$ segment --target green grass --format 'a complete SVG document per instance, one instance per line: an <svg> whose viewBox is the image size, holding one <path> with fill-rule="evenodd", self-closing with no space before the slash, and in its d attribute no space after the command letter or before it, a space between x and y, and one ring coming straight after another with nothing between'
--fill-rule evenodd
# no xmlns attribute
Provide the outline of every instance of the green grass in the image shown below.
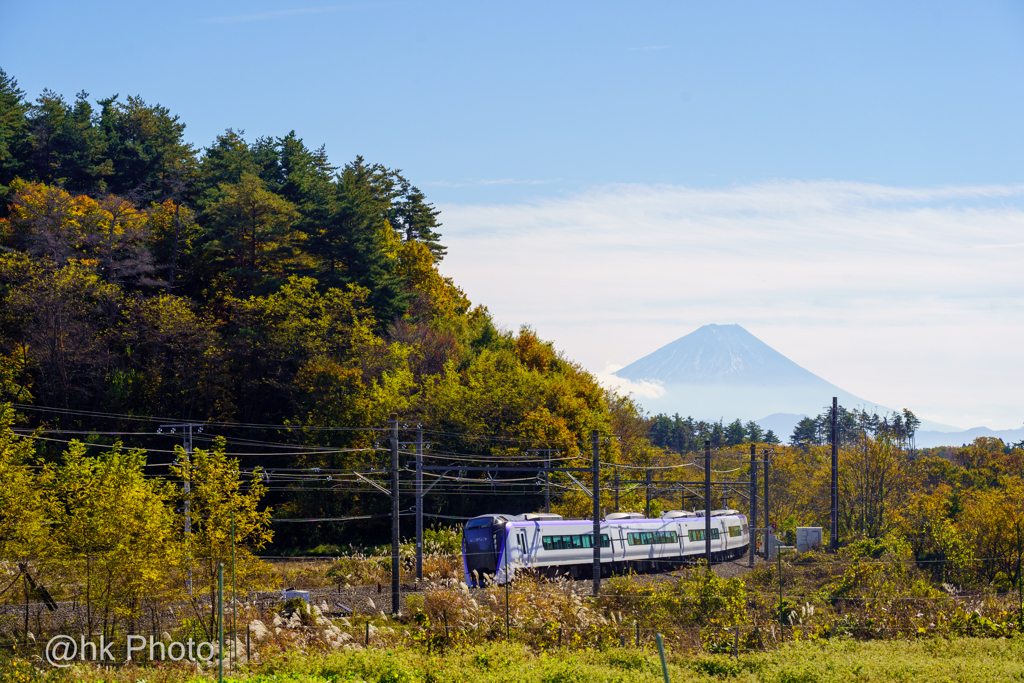
<svg viewBox="0 0 1024 683"><path fill-rule="evenodd" d="M793 644L775 652L744 655L737 660L725 655L699 656L669 653L669 673L672 682L707 681L801 683L861 681L943 681L982 682L1024 680L1024 642L1017 640L977 639L938 640L930 639L911 642L889 641L855 642L850 640ZM328 656L319 661L310 659L283 664L272 676L262 675L258 680L285 680L308 681L347 680L374 683L499 683L582 683L586 681L656 683L663 681L657 653L651 649L641 651L615 648L604 651L554 652L535 654L523 648L491 644L444 655L431 655L416 651L394 652L371 651Z"/></svg>
<svg viewBox="0 0 1024 683"><path fill-rule="evenodd" d="M949 640L931 638L914 641L870 641L834 640L790 644L777 651L741 655L738 660L726 655L695 655L668 652L669 670L672 683L707 681L794 683L933 681L979 682L1024 680L1024 640L962 638ZM334 681L376 683L582 683L586 682L659 683L663 680L656 650L623 648L535 653L521 646L489 643L438 654L419 649L367 650L321 655L284 656L260 665L259 670L234 676L252 683L316 683ZM113 681L145 680L150 682L196 680L195 673L120 669L104 670L78 669L71 672L50 672L46 680Z"/></svg>

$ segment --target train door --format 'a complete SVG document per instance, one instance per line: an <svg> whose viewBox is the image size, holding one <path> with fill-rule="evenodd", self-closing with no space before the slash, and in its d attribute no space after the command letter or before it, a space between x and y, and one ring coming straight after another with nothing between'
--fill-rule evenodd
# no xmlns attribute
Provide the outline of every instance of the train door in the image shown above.
<svg viewBox="0 0 1024 683"><path fill-rule="evenodd" d="M685 557L684 535L686 532L685 528L683 524L676 522L677 529L678 543L679 557L681 558Z"/></svg>

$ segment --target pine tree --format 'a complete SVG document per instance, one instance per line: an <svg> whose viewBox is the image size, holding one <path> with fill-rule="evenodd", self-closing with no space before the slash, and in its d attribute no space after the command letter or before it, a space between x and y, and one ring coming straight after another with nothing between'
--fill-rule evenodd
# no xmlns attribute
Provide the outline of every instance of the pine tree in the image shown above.
<svg viewBox="0 0 1024 683"><path fill-rule="evenodd" d="M396 173L399 191L388 212L388 219L393 228L404 234L406 241L419 241L427 246L434 258L435 263L440 262L447 253L447 248L440 244L440 235L436 230L441 224L436 220L441 212L425 201L424 193Z"/></svg>
<svg viewBox="0 0 1024 683"><path fill-rule="evenodd" d="M389 253L392 230L386 218L392 183L389 171L380 165L368 165L360 156L354 162L347 164L338 176L333 197L325 219L310 236L308 250L321 261L317 277L321 285L337 287L346 284L358 285L370 291L369 302L378 321L385 325L407 309L409 297L397 272L398 263L397 254Z"/></svg>
<svg viewBox="0 0 1024 683"><path fill-rule="evenodd" d="M28 127L26 116L29 106L24 98L24 94L13 77L8 76L4 70L0 68L0 196L6 192L6 188L22 170L29 146Z"/></svg>
<svg viewBox="0 0 1024 683"><path fill-rule="evenodd" d="M110 192L121 195L131 194L157 201L175 197L178 183L183 176L195 173L195 149L184 140L185 124L161 105L148 105L139 97L129 97L125 103L117 103L115 97L101 100L102 109L99 120L106 144L105 155L111 169L106 181Z"/></svg>

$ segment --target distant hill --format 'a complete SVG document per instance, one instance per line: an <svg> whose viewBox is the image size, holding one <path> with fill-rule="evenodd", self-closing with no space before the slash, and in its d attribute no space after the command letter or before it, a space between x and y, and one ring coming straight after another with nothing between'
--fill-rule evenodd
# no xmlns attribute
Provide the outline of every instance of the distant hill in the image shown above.
<svg viewBox="0 0 1024 683"><path fill-rule="evenodd" d="M892 409L851 394L800 366L763 342L739 325L707 324L617 371L614 376L634 382L648 382L658 384L665 392L654 398L636 396L637 400L650 412L674 414L708 420L756 419L758 415L790 414L778 420L780 429L767 425L785 442L793 429L782 430L789 418L820 414L836 396L844 407L882 413L893 412ZM953 427L922 420L922 428L937 430L957 430Z"/></svg>
<svg viewBox="0 0 1024 683"><path fill-rule="evenodd" d="M654 380L667 384L721 385L779 385L815 387L827 391L841 390L782 355L737 324L727 325L707 324L617 371L615 375L635 381Z"/></svg>
<svg viewBox="0 0 1024 683"><path fill-rule="evenodd" d="M976 437L990 437L999 438L1008 444L1018 443L1024 441L1024 427L1013 430L992 430L986 427L977 427L972 429L957 431L918 430L915 436L916 447L923 448L945 446L958 447L972 442ZM799 421L809 415L803 414L776 413L754 421L765 431L771 429L784 443L788 441Z"/></svg>
<svg viewBox="0 0 1024 683"><path fill-rule="evenodd" d="M772 430L779 438L783 443L787 443L797 424L803 419L810 416L805 414L775 413L764 418L756 419L755 422L765 431Z"/></svg>
<svg viewBox="0 0 1024 683"><path fill-rule="evenodd" d="M990 437L999 438L1008 444L1018 443L1024 440L1024 427L1013 430L992 430L986 427L977 427L968 430L952 432L925 430L919 430L915 436L916 445L921 448L944 446L959 446L970 444L976 437Z"/></svg>

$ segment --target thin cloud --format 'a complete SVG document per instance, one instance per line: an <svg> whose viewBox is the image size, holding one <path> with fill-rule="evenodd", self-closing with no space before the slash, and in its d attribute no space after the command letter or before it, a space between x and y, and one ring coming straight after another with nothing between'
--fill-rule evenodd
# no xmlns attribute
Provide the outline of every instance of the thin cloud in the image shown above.
<svg viewBox="0 0 1024 683"><path fill-rule="evenodd" d="M658 398L666 394L666 389L658 382L643 380L638 382L615 376L615 372L624 366L609 363L603 370L594 374L599 383L607 389L620 395L631 395L635 397L652 398Z"/></svg>
<svg viewBox="0 0 1024 683"><path fill-rule="evenodd" d="M955 186L935 188L905 188L863 183L781 181L725 188L696 189L677 186L619 185L595 188L572 196L505 205L442 205L450 250L442 269L489 308L510 329L526 322L593 371L610 361L625 365L708 322L739 323L803 366L852 393L886 405L906 405L943 423L970 425L981 413L1016 427L1024 416L1024 401L1013 388L1024 384L1024 348L1011 340L1024 338L1024 275L1019 266L1021 236L1024 232L1024 185Z"/></svg>

